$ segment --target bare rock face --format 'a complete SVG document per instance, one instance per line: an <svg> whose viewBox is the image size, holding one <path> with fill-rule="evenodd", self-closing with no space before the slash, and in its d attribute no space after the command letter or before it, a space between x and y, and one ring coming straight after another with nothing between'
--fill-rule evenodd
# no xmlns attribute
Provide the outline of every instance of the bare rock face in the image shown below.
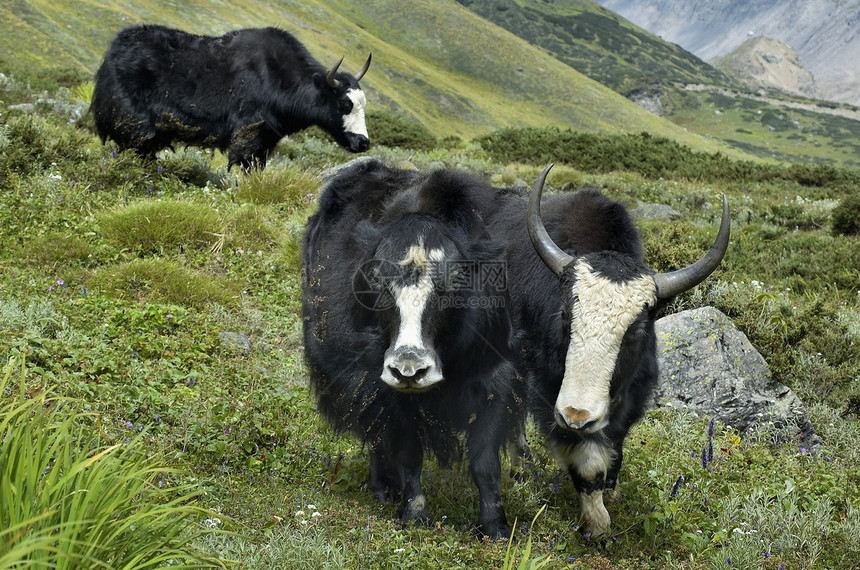
<svg viewBox="0 0 860 570"><path fill-rule="evenodd" d="M784 431L794 432L791 437L802 446L812 450L820 446L820 441L806 415L803 403L789 388L772 380L766 361L755 349L744 334L733 325L726 315L710 306L699 309L679 312L659 319L656 324L660 373L654 404L662 407L687 408L701 416L713 418L744 432L760 424L771 422Z"/></svg>
<svg viewBox="0 0 860 570"><path fill-rule="evenodd" d="M710 63L727 73L745 82L754 88L775 88L791 94L811 97L815 96L815 82L812 74L800 62L797 52L785 44L775 39L759 36L747 40L729 54L712 59Z"/></svg>

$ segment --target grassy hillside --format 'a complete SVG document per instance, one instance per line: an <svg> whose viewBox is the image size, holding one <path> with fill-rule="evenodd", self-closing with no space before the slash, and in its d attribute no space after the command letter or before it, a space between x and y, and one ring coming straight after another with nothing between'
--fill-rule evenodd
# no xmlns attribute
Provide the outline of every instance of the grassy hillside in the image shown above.
<svg viewBox="0 0 860 570"><path fill-rule="evenodd" d="M54 68L88 74L94 71L114 34L124 26L145 22L162 23L198 33L218 34L239 26L280 25L297 35L321 61L328 62L346 53L346 68L355 70L372 50L375 63L362 84L369 93L370 106L392 110L420 122L438 136L456 135L467 138L502 127L551 125L603 132L650 132L678 140L695 147L714 151L724 147L713 140L699 137L647 112L533 46L449 0L360 1L257 1L253 2L197 0L185 3L167 3L143 0L132 2L17 0L0 5L0 22L8 32L0 38L0 68L4 63L12 69Z"/></svg>
<svg viewBox="0 0 860 570"><path fill-rule="evenodd" d="M533 44L541 47L575 69L622 94L644 89L670 89L673 83L702 83L727 86L733 83L729 77L692 54L636 26L591 0L576 0L549 3L536 0L456 0L461 4Z"/></svg>
<svg viewBox="0 0 860 570"><path fill-rule="evenodd" d="M458 0L461 4L548 52L577 70L628 97L648 97L660 101L661 113L672 122L695 133L724 142L736 150L769 160L830 163L851 166L860 166L860 121L856 112L846 116L830 114L830 108L847 106L807 100L771 93L771 101L759 101L745 93L730 77L683 49L641 29L590 0L547 2L536 0ZM692 92L679 88L683 83L733 88L720 95ZM806 110L793 110L788 104L802 102Z"/></svg>

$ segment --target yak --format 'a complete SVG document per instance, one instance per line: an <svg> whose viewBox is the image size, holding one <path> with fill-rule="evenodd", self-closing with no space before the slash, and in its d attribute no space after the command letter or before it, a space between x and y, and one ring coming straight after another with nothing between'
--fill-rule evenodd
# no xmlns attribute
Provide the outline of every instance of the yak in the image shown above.
<svg viewBox="0 0 860 570"><path fill-rule="evenodd" d="M358 83L367 71L371 56L356 76L337 71L343 57L329 69L324 68L292 34L277 28L238 29L217 37L193 34L159 25L140 25L124 29L115 37L96 75L91 107L97 132L103 143L112 138L122 149L133 149L142 156L151 157L164 148L171 148L174 141L187 145L218 149L228 156L228 167L237 164L245 170L255 166L264 168L269 154L284 136L315 125L329 133L338 143L351 152L365 152L370 145L364 117L366 98Z"/></svg>
<svg viewBox="0 0 860 570"><path fill-rule="evenodd" d="M516 345L524 358L519 362L528 387L528 408L558 462L567 470L580 496L584 535L596 537L606 532L611 518L603 503L603 490L615 488L623 456L623 442L632 425L643 416L658 376L654 321L672 298L702 282L718 267L728 247L730 227L728 203L724 195L721 223L715 242L703 258L682 269L656 274L643 262L643 246L626 207L591 188L541 199L549 166L537 180L528 202L509 191L499 191L480 213L492 236L505 236L508 288Z"/></svg>
<svg viewBox="0 0 860 570"><path fill-rule="evenodd" d="M467 174L445 171L422 173L389 167L373 159L349 167L328 181L320 198L317 212L307 222L303 244L303 335L310 382L320 414L338 431L351 433L368 446L371 490L377 499L399 501L398 513L402 522L428 523L430 515L420 479L425 451L434 455L443 466L465 457L480 497L479 528L488 537L499 540L511 534L500 497L500 448L516 437L524 412L525 384L517 372L505 280L504 241L491 238L470 196L481 183Z"/></svg>

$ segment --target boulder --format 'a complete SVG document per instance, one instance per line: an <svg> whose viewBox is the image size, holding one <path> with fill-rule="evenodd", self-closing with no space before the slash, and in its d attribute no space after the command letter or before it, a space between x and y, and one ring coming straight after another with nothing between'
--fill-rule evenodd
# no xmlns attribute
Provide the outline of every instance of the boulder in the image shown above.
<svg viewBox="0 0 860 570"><path fill-rule="evenodd" d="M806 415L803 403L789 388L773 380L765 359L753 347L746 336L733 325L726 315L711 306L672 314L657 320L656 327L660 371L658 387L655 396L655 405L689 409L698 415L715 419L744 433L752 428L771 423L784 433L788 433L801 446L811 451L818 447L821 443Z"/></svg>

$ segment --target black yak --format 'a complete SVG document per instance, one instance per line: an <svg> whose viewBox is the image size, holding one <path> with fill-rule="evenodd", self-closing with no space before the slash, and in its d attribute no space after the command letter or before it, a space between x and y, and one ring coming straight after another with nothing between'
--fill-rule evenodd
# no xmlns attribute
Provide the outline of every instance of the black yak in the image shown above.
<svg viewBox="0 0 860 570"><path fill-rule="evenodd" d="M97 131L103 142L111 138L123 149L134 149L141 155L150 157L175 142L225 151L230 165L237 164L246 169L255 166L264 167L269 154L284 136L316 124L331 135L350 152L362 152L370 147L364 116L365 96L358 83L369 67L370 59L356 76L337 71L340 61L327 71L294 36L279 28L238 29L218 37L196 35L157 25L141 25L122 30L113 41L96 75L91 109Z"/></svg>

